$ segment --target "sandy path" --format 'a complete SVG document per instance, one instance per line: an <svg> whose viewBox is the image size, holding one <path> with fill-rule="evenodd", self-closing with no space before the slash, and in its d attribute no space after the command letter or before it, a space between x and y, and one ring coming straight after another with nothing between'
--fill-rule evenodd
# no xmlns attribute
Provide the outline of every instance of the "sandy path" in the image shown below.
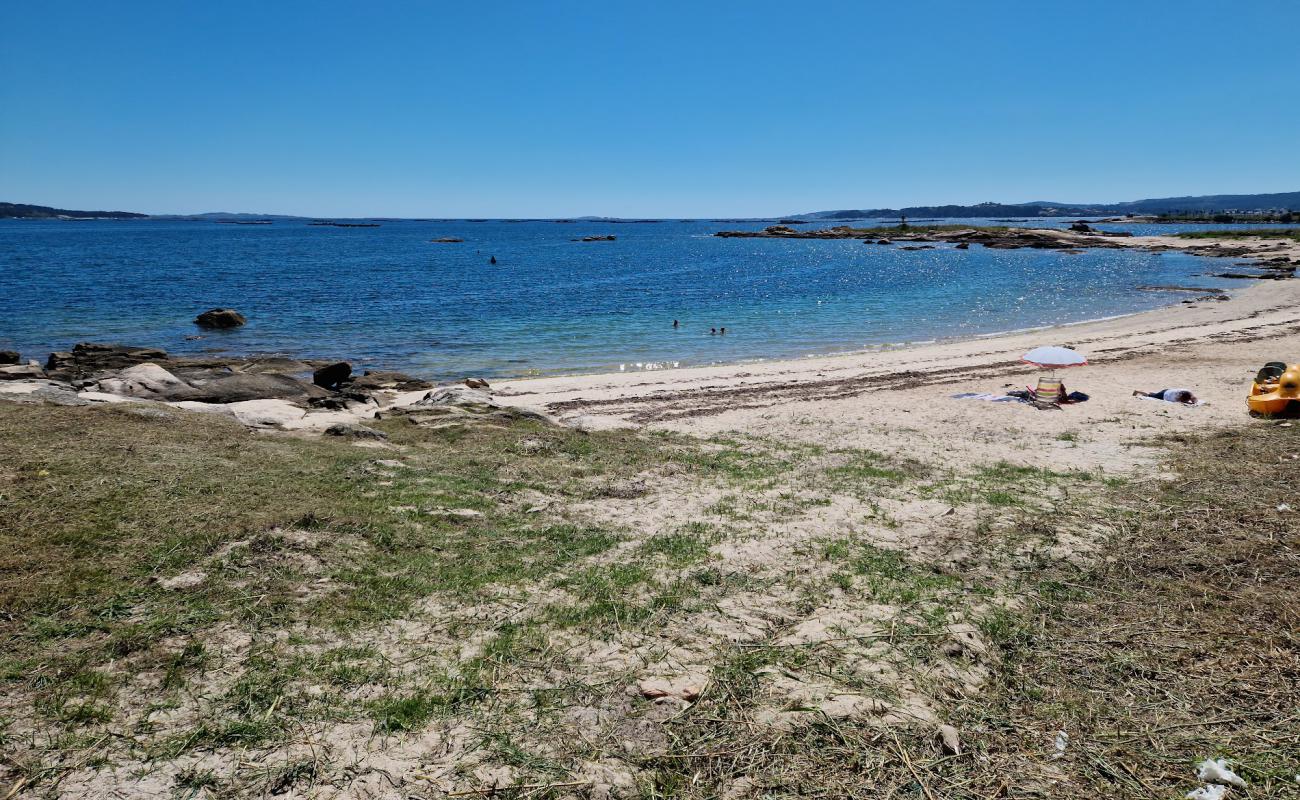
<svg viewBox="0 0 1300 800"><path fill-rule="evenodd" d="M1244 397L1254 372L1267 360L1300 361L1300 281L1263 281L1243 287L1229 301L1201 301L1110 320L991 337L840 356L673 370L519 380L494 386L502 401L544 406L565 418L581 417L589 425L631 423L701 434L729 431L910 454L928 460L975 463L1004 459L1038 465L1129 470L1146 459L1131 444L1152 434L1243 422L1247 418ZM1088 354L1091 366L1060 373L1069 388L1091 394L1091 401L1059 411L1040 411L1026 405L952 399L957 392L993 392L1034 383L1039 370L1018 361L1024 351L1043 344L1065 344ZM1174 386L1192 388L1206 403L1197 409L1132 398L1133 389L1155 390Z"/></svg>

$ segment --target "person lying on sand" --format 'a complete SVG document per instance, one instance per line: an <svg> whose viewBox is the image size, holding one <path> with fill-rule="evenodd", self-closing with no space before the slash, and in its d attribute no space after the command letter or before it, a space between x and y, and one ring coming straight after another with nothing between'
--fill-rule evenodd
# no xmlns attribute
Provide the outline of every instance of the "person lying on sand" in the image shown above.
<svg viewBox="0 0 1300 800"><path fill-rule="evenodd" d="M1181 403L1187 405L1195 405L1198 401L1192 391L1185 389L1165 389L1152 392L1134 391L1132 396L1141 397L1148 397L1169 402Z"/></svg>

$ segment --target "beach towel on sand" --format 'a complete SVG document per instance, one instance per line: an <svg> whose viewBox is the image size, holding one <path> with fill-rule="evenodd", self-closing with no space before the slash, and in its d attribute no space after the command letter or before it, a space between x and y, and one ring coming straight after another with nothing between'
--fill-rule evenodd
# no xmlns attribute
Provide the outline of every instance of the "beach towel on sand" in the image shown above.
<svg viewBox="0 0 1300 800"><path fill-rule="evenodd" d="M973 400L981 400L993 402L1022 402L1022 398L1010 395L973 392L965 392L951 395L954 399Z"/></svg>
<svg viewBox="0 0 1300 800"><path fill-rule="evenodd" d="M1014 402L1034 404L1059 408L1060 406L1054 403L1043 403L1039 401L1035 401L1028 391L1020 390L1015 390L1009 393L1000 394L973 392L956 393L950 396L955 399L968 400L979 400L993 402ZM1085 402L1090 398L1087 394L1075 391L1069 394L1064 402L1070 404Z"/></svg>

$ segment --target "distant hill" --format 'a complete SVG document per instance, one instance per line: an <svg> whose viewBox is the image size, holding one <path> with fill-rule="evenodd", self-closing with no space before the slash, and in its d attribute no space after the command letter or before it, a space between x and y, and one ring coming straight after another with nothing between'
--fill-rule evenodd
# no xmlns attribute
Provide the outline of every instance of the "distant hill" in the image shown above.
<svg viewBox="0 0 1300 800"><path fill-rule="evenodd" d="M263 220L289 220L312 219L307 217L303 217L283 215L236 212L206 212L195 214L182 214L152 215L151 219L172 220L217 221L221 220L240 221Z"/></svg>
<svg viewBox="0 0 1300 800"><path fill-rule="evenodd" d="M903 215L915 218L938 217L1018 217L1091 216L1121 214L1163 214L1181 212L1220 212L1253 213L1300 209L1300 192L1245 195L1214 195L1149 199L1116 203L1069 203L1049 201L1009 204L988 202L969 206L953 205L825 211L794 215L794 219L831 220L891 218Z"/></svg>
<svg viewBox="0 0 1300 800"><path fill-rule="evenodd" d="M118 211L89 211L62 209L35 205L6 203L0 202L0 218L47 219L67 218L72 219L128 219L145 218L149 215L139 213Z"/></svg>

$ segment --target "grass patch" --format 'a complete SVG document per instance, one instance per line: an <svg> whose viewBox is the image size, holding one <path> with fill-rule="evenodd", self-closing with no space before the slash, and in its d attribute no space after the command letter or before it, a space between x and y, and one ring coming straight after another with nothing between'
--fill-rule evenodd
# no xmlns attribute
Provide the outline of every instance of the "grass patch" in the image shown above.
<svg viewBox="0 0 1300 800"><path fill-rule="evenodd" d="M1300 241L1300 228L1258 228L1255 229L1219 230L1183 232L1174 235L1180 238L1187 239L1230 239L1253 238L1289 239Z"/></svg>
<svg viewBox="0 0 1300 800"><path fill-rule="evenodd" d="M117 690L135 674L157 672L161 698L180 692L212 666L204 633L224 624L256 633L289 628L345 630L407 615L415 601L437 595L458 602L562 573L622 540L615 531L560 522L547 514L523 513L510 499L531 489L576 498L588 497L592 480L617 481L671 465L722 481L773 474L777 468L760 452L727 451L691 463L698 446L668 437L619 432L586 434L527 421L432 430L399 418L377 422L403 450L377 453L336 439L255 435L229 419L177 411L143 415L135 407L64 407L0 404L0 690L26 697L47 716L68 727L101 725L116 718ZM264 740L276 736L285 712L305 713L298 682L314 677L343 690L383 677L384 665L372 658L345 656L315 664L270 652L254 660L222 703L228 717L205 720L169 748ZM699 546L686 535L659 543L663 556L686 564L699 557ZM91 694L80 682L93 673L105 682ZM396 726L412 715L399 709L390 715ZM394 457L402 466L378 464Z"/></svg>

